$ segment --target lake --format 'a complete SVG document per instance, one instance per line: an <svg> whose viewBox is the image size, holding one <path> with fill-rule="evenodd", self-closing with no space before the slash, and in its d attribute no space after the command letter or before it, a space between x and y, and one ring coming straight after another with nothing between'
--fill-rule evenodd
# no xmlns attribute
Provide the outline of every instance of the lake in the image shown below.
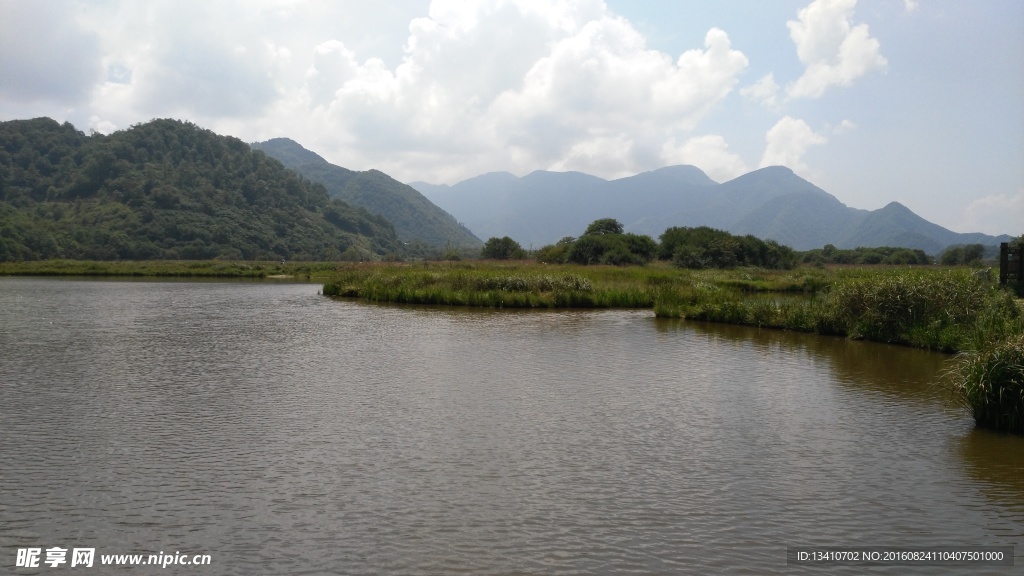
<svg viewBox="0 0 1024 576"><path fill-rule="evenodd" d="M209 554L210 566L146 567L134 573L173 574L857 574L865 567L787 566L787 546L1015 546L1015 567L880 566L872 574L1015 573L1024 563L1024 438L983 432L936 387L947 355L863 342L749 328L655 319L650 311L504 311L374 305L319 296L320 285L261 282L183 282L0 278L0 573L53 573L52 567L15 568L19 548L71 548L94 548L98 568L101 554Z"/></svg>

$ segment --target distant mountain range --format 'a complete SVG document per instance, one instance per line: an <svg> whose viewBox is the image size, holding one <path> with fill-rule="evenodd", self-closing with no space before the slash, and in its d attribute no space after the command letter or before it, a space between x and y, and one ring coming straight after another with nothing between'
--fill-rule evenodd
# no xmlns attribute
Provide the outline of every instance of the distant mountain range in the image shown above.
<svg viewBox="0 0 1024 576"><path fill-rule="evenodd" d="M960 234L927 221L896 201L874 211L853 208L784 167L765 167L719 185L694 166L679 165L610 181L582 173L536 171L521 178L506 172L488 173L450 186L415 182L409 184L474 231L481 238L511 236L523 245L537 247L550 244L567 235L579 235L591 221L609 216L623 223L627 231L659 237L669 226L709 226L738 234L750 234L804 251L830 244L840 248L900 246L937 254L950 245L980 243L988 246L1013 239L1009 235L993 236L978 233Z"/></svg>
<svg viewBox="0 0 1024 576"><path fill-rule="evenodd" d="M287 138L277 138L250 145L255 149L260 150L311 181L323 185L330 196L378 215L392 223L399 238L403 241L418 241L435 247L480 248L483 243L452 216L431 202L418 191L377 170L353 171L330 163L322 157Z"/></svg>

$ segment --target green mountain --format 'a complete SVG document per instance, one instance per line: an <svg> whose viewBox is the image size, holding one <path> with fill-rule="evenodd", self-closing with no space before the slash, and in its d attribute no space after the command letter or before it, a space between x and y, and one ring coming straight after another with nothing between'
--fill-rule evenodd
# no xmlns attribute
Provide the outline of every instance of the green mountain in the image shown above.
<svg viewBox="0 0 1024 576"><path fill-rule="evenodd" d="M188 123L172 120L156 120L105 136L86 136L69 124L41 118L0 122L0 260L60 258L89 259L263 259L328 260L378 256L403 250L391 224L381 217L329 197L323 186L314 184L236 138L222 136Z"/></svg>
<svg viewBox="0 0 1024 576"><path fill-rule="evenodd" d="M358 172L334 165L290 139L276 138L264 142L251 144L253 148L262 151L312 181L323 185L331 196L360 207L385 218L392 223L399 238L407 242L417 241L436 247L448 246L478 249L483 243L452 216L431 202L414 188L399 182L377 170Z"/></svg>

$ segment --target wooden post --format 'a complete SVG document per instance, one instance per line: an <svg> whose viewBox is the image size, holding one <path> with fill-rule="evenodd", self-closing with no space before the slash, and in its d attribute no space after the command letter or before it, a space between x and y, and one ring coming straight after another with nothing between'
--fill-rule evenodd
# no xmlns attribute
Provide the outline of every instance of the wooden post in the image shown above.
<svg viewBox="0 0 1024 576"><path fill-rule="evenodd" d="M1008 243L1000 243L1000 284L1004 285L1008 283L1019 283L1024 281L1024 247L1019 244L1012 246Z"/></svg>
<svg viewBox="0 0 1024 576"><path fill-rule="evenodd" d="M1000 253L999 262L1000 266L999 281L1000 285L1005 285L1007 282L1009 244L1005 242L1000 244Z"/></svg>

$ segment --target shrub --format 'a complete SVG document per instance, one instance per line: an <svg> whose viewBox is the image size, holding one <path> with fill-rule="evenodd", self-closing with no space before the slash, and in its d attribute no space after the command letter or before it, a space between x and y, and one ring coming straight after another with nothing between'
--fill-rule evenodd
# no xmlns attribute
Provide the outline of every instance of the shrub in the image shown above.
<svg viewBox="0 0 1024 576"><path fill-rule="evenodd" d="M574 242L566 254L566 260L573 263L586 265L600 263L618 265L641 265L651 261L656 251L656 245L651 237L633 234L603 233L605 234L586 234Z"/></svg>
<svg viewBox="0 0 1024 576"><path fill-rule="evenodd" d="M545 246L537 250L535 256L537 261L543 263L563 263L567 262L568 251L572 247L562 244L554 244Z"/></svg>
<svg viewBox="0 0 1024 576"><path fill-rule="evenodd" d="M487 240L481 251L481 258L504 260L511 259L520 259L525 257L525 252L519 243L507 236L500 238L492 237Z"/></svg>
<svg viewBox="0 0 1024 576"><path fill-rule="evenodd" d="M584 233L584 236L591 235L604 235L615 234L613 235L623 234L623 225L613 218L603 218L593 221L587 228Z"/></svg>
<svg viewBox="0 0 1024 576"><path fill-rule="evenodd" d="M669 227L660 237L660 244L657 250L657 256L663 260L672 259L678 267L685 268L698 269L710 267L727 269L739 266L754 266L777 269L788 269L794 266L797 258L793 250L774 241L764 241L751 235L739 237L724 231L704 226L696 228L680 227Z"/></svg>

